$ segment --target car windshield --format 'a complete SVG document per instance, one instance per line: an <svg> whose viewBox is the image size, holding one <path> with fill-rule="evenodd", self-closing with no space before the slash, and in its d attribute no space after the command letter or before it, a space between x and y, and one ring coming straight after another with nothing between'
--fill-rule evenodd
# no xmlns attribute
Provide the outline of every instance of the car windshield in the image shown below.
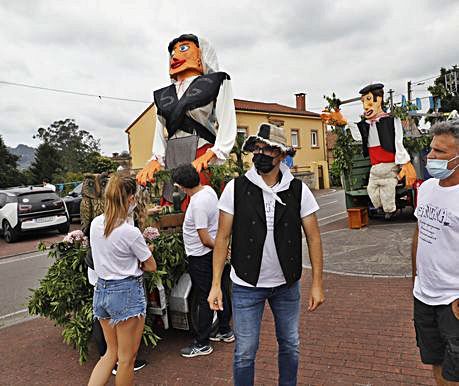
<svg viewBox="0 0 459 386"><path fill-rule="evenodd" d="M81 194L82 190L82 186L83 184L81 183L75 187L70 193L75 193L79 195Z"/></svg>

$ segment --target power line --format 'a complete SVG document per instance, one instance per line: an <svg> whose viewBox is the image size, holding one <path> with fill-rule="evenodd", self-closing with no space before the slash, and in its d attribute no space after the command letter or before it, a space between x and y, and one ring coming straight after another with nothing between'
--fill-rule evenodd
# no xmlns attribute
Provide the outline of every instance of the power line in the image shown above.
<svg viewBox="0 0 459 386"><path fill-rule="evenodd" d="M82 96L95 97L101 99L106 99L131 102L147 104L151 104L153 102L149 101L136 99L115 97L111 96L95 94L79 92L75 91L60 89L51 88L33 85L20 83L10 82L0 80L0 84L8 85L9 86L22 87L53 92L60 93Z"/></svg>
<svg viewBox="0 0 459 386"><path fill-rule="evenodd" d="M433 79L437 78L441 75L437 75L424 79L416 81L412 81L413 86L414 85L418 85L419 83L427 81Z"/></svg>

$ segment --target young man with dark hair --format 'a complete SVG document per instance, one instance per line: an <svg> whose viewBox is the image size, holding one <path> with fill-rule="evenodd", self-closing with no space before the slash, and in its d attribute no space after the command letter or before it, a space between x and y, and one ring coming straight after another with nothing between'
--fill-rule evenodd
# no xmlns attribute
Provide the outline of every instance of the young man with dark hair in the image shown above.
<svg viewBox="0 0 459 386"><path fill-rule="evenodd" d="M432 365L435 379L438 385L451 385L459 383L459 208L459 120L449 122L442 122L431 127L433 138L430 146L431 150L427 157L427 169L432 178L424 182L420 187L418 195L418 205L415 211L418 222L412 244L412 254L414 309L414 320L417 343L423 363Z"/></svg>
<svg viewBox="0 0 459 386"><path fill-rule="evenodd" d="M211 354L213 349L208 340L228 342L234 342L234 334L229 325L231 312L228 308L218 312L219 330L215 336L211 336L211 331L214 312L208 306L207 297L211 287L212 279L212 256L218 225L218 199L214 190L209 186L200 184L200 176L192 164L178 166L173 172L172 179L190 198L190 202L187 208L183 225L183 237L188 263L188 271L191 277L193 288L198 293L198 331L195 341L189 346L181 350L181 355L185 357L192 357ZM228 304L226 298L224 303Z"/></svg>
<svg viewBox="0 0 459 386"><path fill-rule="evenodd" d="M212 288L208 298L209 304L214 311L224 309L220 284L228 245L231 239L231 278L233 282L232 298L233 310L233 322L236 338L233 366L234 382L236 386L249 386L254 384L254 368L262 317L266 301L268 301L274 316L278 346L279 385L296 385L299 355L300 281L302 271L302 229L306 236L312 269L312 280L308 311L314 311L324 300L322 277L323 258L319 228L315 213L319 208L312 194L306 185L294 177L282 160L288 155L293 155L295 150L287 146L283 128L269 124L261 124L257 135L248 137L243 147L245 151L252 151L254 165L247 173L229 182L220 199L219 205L220 213L218 234L215 242L213 279Z"/></svg>

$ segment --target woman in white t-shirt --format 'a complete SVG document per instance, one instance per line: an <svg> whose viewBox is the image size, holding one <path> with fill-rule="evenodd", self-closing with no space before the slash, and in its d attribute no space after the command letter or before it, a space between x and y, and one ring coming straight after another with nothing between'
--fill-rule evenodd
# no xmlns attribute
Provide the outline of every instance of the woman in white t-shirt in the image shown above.
<svg viewBox="0 0 459 386"><path fill-rule="evenodd" d="M105 192L105 211L103 215L98 216L92 221L90 231L90 241L95 271L98 278L94 291L93 306L93 316L100 320L107 346L106 354L100 358L91 375L88 385L102 385L106 384L117 361L118 365L116 376L116 384L133 385L134 363L144 327L146 311L146 302L142 275L143 271L151 272L156 270L156 263L139 229L127 221L135 206L136 182L132 177L114 174L110 179Z"/></svg>

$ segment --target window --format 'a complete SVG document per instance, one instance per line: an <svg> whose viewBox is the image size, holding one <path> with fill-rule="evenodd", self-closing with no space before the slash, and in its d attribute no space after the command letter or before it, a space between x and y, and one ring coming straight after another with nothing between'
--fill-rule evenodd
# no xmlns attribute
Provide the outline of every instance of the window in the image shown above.
<svg viewBox="0 0 459 386"><path fill-rule="evenodd" d="M247 128L245 127L237 127L237 133L238 137L239 135L245 138L247 137Z"/></svg>
<svg viewBox="0 0 459 386"><path fill-rule="evenodd" d="M318 136L318 132L316 130L312 130L311 133L311 147L319 147Z"/></svg>
<svg viewBox="0 0 459 386"><path fill-rule="evenodd" d="M291 132L291 146L295 148L297 148L300 146L299 143L299 130L295 129L292 129Z"/></svg>

